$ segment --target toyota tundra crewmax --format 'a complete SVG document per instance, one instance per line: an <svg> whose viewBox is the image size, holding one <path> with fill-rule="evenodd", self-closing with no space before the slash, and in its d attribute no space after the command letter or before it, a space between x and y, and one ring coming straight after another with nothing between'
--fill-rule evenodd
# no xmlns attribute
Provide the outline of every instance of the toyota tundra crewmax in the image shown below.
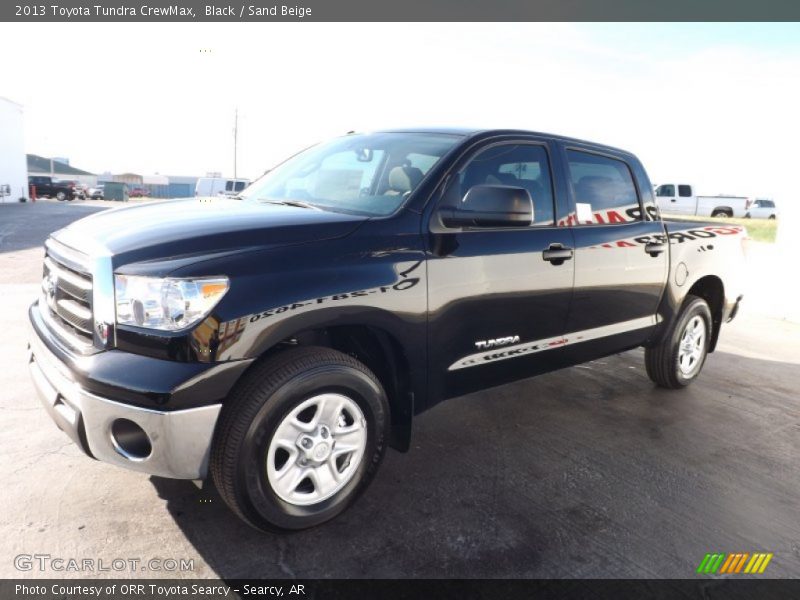
<svg viewBox="0 0 800 600"><path fill-rule="evenodd" d="M441 129L350 134L305 150L265 174L235 197L156 202L100 212L56 232L46 241L41 296L30 308L30 374L52 420L90 457L158 476L213 481L229 508L254 527L267 530L301 529L322 523L350 506L373 478L387 447L408 450L414 416L443 400L643 346L647 374L660 387L679 389L697 378L726 321L733 319L739 306L746 230L734 225L664 222L658 214L652 186L640 162L629 152L573 139L515 130L472 131Z"/></svg>

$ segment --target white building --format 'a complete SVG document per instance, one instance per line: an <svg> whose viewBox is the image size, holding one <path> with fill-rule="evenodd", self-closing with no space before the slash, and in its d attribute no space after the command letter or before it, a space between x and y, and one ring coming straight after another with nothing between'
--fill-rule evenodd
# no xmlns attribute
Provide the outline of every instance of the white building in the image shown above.
<svg viewBox="0 0 800 600"><path fill-rule="evenodd" d="M0 147L0 202L18 202L20 198L28 198L27 173L26 155L24 149L23 126L23 111L22 106L5 98L0 97Z"/></svg>

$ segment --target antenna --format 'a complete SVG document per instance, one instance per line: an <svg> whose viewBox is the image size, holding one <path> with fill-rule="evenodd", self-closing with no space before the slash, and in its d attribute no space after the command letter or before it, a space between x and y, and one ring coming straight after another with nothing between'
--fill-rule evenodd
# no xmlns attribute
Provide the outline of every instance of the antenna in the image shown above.
<svg viewBox="0 0 800 600"><path fill-rule="evenodd" d="M233 175L235 180L237 177L237 164L238 126L238 106L235 110L235 114L233 134L234 140L234 171Z"/></svg>

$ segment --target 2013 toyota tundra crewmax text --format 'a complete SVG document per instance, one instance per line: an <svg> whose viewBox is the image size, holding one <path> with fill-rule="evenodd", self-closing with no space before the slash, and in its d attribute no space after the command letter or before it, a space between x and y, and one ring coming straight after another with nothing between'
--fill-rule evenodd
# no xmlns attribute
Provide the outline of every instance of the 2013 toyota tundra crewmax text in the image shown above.
<svg viewBox="0 0 800 600"><path fill-rule="evenodd" d="M350 505L374 476L387 446L407 450L413 416L445 399L643 346L648 376L659 386L681 389L697 377L723 325L737 312L745 230L738 226L665 223L659 217L648 177L637 159L627 152L583 141L522 131L426 130L350 134L302 152L264 175L235 199L170 201L111 210L75 222L47 239L41 298L30 307L30 370L41 399L53 419L90 457L160 476L201 480L210 476L232 511L260 529L301 529L329 520Z"/></svg>

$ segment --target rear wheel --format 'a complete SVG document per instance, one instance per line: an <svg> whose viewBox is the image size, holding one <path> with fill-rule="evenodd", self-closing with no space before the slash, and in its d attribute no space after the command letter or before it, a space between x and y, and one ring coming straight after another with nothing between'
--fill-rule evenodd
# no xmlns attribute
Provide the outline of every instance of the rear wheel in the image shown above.
<svg viewBox="0 0 800 600"><path fill-rule="evenodd" d="M65 192L61 191L60 191L56 193L56 199L59 201L63 201L65 200L67 196Z"/></svg>
<svg viewBox="0 0 800 600"><path fill-rule="evenodd" d="M711 216L713 217L720 218L728 218L732 216L731 214L724 210L716 210L714 211L713 211Z"/></svg>
<svg viewBox="0 0 800 600"><path fill-rule="evenodd" d="M691 294L686 300L679 316L658 345L645 349L645 361L647 373L651 380L663 388L677 389L688 385L700 374L708 352L712 329L711 313L705 300Z"/></svg>
<svg viewBox="0 0 800 600"><path fill-rule="evenodd" d="M212 450L210 468L213 479L222 497L233 511L251 525L261 530L298 530L318 525L340 514L363 492L375 474L383 457L389 432L389 411L386 396L379 382L369 369L350 356L326 348L298 347L279 353L252 371L232 394L223 409Z"/></svg>

